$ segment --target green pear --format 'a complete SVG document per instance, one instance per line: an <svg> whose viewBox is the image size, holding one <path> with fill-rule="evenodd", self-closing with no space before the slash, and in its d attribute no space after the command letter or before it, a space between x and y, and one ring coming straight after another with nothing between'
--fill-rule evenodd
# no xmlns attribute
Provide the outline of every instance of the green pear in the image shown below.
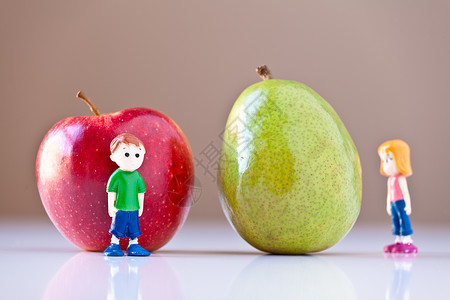
<svg viewBox="0 0 450 300"><path fill-rule="evenodd" d="M307 86L295 81L273 79L266 65L257 69L258 73L264 80L249 87L239 96L230 113L223 136L223 144L217 179L220 200L225 214L232 225L242 238L256 248L266 252L281 254L300 254L321 251L333 246L347 234L355 222L360 212L362 187L360 162L357 150L346 128L333 108L318 94Z"/></svg>

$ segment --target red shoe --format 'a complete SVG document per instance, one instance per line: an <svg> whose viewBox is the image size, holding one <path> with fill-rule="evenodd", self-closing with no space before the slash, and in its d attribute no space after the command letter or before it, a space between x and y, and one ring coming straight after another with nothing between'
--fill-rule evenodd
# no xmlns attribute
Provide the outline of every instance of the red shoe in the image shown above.
<svg viewBox="0 0 450 300"><path fill-rule="evenodd" d="M399 244L394 246L391 250L391 253L417 253L418 251L417 247L415 246L411 243L399 243Z"/></svg>
<svg viewBox="0 0 450 300"><path fill-rule="evenodd" d="M400 243L394 243L396 244L392 244L384 247L383 251L386 253L392 253L394 248L402 244Z"/></svg>

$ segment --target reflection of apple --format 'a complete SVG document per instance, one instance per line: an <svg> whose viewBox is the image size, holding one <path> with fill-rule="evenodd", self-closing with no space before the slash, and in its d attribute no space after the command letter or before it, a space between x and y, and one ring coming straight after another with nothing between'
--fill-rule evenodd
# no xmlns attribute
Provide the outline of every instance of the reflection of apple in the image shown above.
<svg viewBox="0 0 450 300"><path fill-rule="evenodd" d="M41 299L63 299L67 300L76 299L148 299L152 298L161 299L182 299L181 291L178 277L169 263L163 257L153 256L149 258L123 257L105 257L96 253L92 253L82 252L69 259L55 274L52 279L48 284Z"/></svg>
<svg viewBox="0 0 450 300"><path fill-rule="evenodd" d="M44 206L50 218L59 231L71 242L78 247L87 250L102 251L109 245L111 236L108 231L112 220L108 215L106 185L109 176L118 168L116 164L110 160L110 142L117 135L126 132L133 134L142 140L147 151L144 162L138 171L144 179L147 190L144 201L144 211L140 219L142 235L139 239L139 243L151 252L166 244L183 224L187 216L192 198L192 186L194 178L194 170L191 150L186 138L178 126L167 116L157 111L147 108L132 108L109 114L99 114L94 105L80 92L78 96L87 102L96 116L69 117L59 122L51 128L41 143L36 160L36 172L38 189ZM121 246L126 248L126 240L121 238Z"/></svg>

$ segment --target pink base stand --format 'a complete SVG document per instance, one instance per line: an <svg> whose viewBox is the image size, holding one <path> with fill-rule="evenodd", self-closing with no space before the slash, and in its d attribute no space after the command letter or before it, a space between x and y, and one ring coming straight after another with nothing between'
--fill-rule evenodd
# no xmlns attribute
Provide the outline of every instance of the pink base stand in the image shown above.
<svg viewBox="0 0 450 300"><path fill-rule="evenodd" d="M417 247L415 246L411 243L395 243L397 244L392 244L384 247L384 252L387 253L417 253L418 251Z"/></svg>
<svg viewBox="0 0 450 300"><path fill-rule="evenodd" d="M383 251L386 253L392 253L392 250L395 249L393 248L398 246L402 243L394 243L396 244L392 244L384 247Z"/></svg>

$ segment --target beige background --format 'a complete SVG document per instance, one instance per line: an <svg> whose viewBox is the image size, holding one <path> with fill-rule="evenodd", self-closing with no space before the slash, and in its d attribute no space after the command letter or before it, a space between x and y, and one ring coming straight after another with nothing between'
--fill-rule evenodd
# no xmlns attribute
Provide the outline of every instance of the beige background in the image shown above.
<svg viewBox="0 0 450 300"><path fill-rule="evenodd" d="M219 134L223 129L230 108L242 90L259 80L254 71L257 64L269 64L276 78L297 80L315 89L334 107L345 123L359 151L363 169L363 202L360 221L389 221L384 209L385 205L386 179L379 174L379 163L376 151L378 145L386 139L402 138L411 144L414 175L409 180L413 204L413 221L432 222L450 222L450 203L448 188L450 108L449 89L450 67L450 1L423 1L287 1L236 0L230 1L115 1L33 1L5 0L0 3L0 64L2 145L0 149L2 172L0 217L46 216L37 192L34 169L35 158L40 141L54 123L69 116L90 114L88 108L74 96L80 88L96 103L102 113L113 112L127 107L146 106L162 111L176 121L189 139L195 157L201 160L201 151L210 144L220 148ZM223 219L214 181L198 167L197 177L203 189L200 199L191 209L190 219Z"/></svg>

